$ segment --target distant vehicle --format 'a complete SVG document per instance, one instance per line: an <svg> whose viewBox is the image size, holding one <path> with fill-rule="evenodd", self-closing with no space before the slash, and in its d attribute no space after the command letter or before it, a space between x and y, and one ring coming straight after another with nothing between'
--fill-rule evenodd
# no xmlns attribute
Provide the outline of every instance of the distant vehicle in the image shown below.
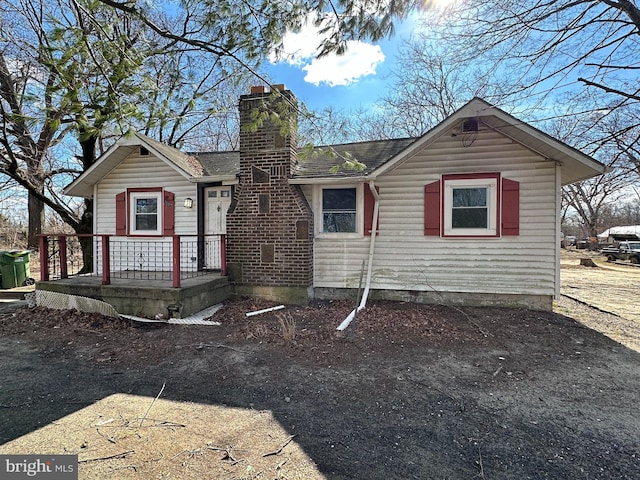
<svg viewBox="0 0 640 480"><path fill-rule="evenodd" d="M608 261L625 260L630 260L634 264L640 264L640 241L622 241L615 247L602 248L602 254L606 256Z"/></svg>
<svg viewBox="0 0 640 480"><path fill-rule="evenodd" d="M565 244L568 246L573 246L576 244L576 240L577 240L576 236L567 235L566 237L565 235Z"/></svg>

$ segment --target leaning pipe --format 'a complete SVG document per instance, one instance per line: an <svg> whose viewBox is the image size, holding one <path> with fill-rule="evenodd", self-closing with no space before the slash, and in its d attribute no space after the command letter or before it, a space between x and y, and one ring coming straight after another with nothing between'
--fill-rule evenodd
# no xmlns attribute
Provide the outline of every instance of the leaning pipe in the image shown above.
<svg viewBox="0 0 640 480"><path fill-rule="evenodd" d="M357 311L358 312L365 308L370 288L374 252L376 235L377 235L379 203L379 195L375 187L374 181L370 181L368 184L371 192L374 197L374 204L371 237L368 258L367 273L365 287L360 303L357 307L357 309L352 310L350 313L337 328L337 330L341 331L347 328L355 316Z"/></svg>

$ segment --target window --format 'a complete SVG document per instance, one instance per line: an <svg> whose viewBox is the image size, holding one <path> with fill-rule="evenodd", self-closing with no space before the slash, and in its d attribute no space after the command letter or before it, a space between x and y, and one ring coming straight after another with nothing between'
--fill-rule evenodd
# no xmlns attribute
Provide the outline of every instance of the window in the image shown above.
<svg viewBox="0 0 640 480"><path fill-rule="evenodd" d="M148 189L131 189L117 194L115 198L116 214L116 235L173 235L175 231L175 195L171 192L158 188Z"/></svg>
<svg viewBox="0 0 640 480"><path fill-rule="evenodd" d="M130 194L130 199L131 213L130 217L131 221L130 229L130 233L135 234L161 234L161 196L160 192L136 192Z"/></svg>
<svg viewBox="0 0 640 480"><path fill-rule="evenodd" d="M494 174L490 176L478 176L478 178L462 178L453 175L443 177L444 189L444 236L496 236L496 223L498 211L497 202L498 196L497 192L498 176Z"/></svg>
<svg viewBox="0 0 640 480"><path fill-rule="evenodd" d="M482 187L460 188L452 187L452 194L451 225L453 229L460 228L488 228L489 213L488 210L488 187Z"/></svg>
<svg viewBox="0 0 640 480"><path fill-rule="evenodd" d="M357 225L356 221L357 213L357 198L356 187L352 188L326 188L322 190L322 232L341 233L353 233L357 231Z"/></svg>
<svg viewBox="0 0 640 480"><path fill-rule="evenodd" d="M520 182L502 177L499 173L485 173L481 174L457 174L443 175L441 180L424 185L424 235L448 237L500 237L520 235Z"/></svg>

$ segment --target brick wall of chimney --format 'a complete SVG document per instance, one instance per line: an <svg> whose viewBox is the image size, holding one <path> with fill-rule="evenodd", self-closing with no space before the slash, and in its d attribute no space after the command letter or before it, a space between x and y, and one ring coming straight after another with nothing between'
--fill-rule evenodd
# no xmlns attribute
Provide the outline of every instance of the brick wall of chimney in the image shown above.
<svg viewBox="0 0 640 480"><path fill-rule="evenodd" d="M281 87L276 96L262 88L251 89L252 94L241 96L239 105L241 130L240 135L240 178L227 219L227 257L231 282L235 285L285 287L310 287L312 280L313 214L299 187L288 183L292 169L295 165L297 150L297 116L295 95ZM285 126L272 121L267 114L261 125L254 125L257 117L263 118L261 112L277 111L278 117L287 121Z"/></svg>

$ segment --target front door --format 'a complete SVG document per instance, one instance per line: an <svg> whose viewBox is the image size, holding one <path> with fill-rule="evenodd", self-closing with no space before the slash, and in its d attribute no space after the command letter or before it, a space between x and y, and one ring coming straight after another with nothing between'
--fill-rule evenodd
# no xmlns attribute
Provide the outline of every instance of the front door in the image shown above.
<svg viewBox="0 0 640 480"><path fill-rule="evenodd" d="M221 269L220 235L226 234L226 215L231 203L231 186L220 186L218 187L209 187L205 189L205 235L205 268L210 269Z"/></svg>

